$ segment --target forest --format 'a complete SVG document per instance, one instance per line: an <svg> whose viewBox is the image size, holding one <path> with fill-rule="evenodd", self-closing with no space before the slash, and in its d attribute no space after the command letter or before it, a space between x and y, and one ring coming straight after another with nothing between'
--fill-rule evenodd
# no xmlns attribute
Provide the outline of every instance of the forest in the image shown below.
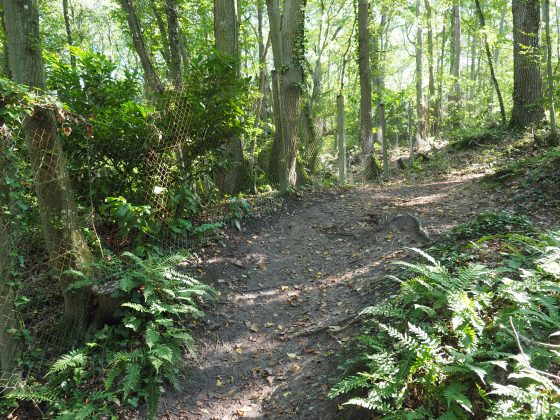
<svg viewBox="0 0 560 420"><path fill-rule="evenodd" d="M560 4L555 0L0 0L0 417L7 419L460 419L559 419L560 413L560 143L556 108L560 95Z"/></svg>

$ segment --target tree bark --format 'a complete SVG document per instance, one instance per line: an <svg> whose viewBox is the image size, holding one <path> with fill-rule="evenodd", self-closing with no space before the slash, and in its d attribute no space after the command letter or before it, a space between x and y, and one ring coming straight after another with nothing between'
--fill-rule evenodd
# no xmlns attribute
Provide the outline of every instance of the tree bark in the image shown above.
<svg viewBox="0 0 560 420"><path fill-rule="evenodd" d="M301 114L302 96L304 81L304 54L305 44L304 40L305 30L305 0L285 0L284 5L284 14L280 15L279 0L266 0L269 19L275 69L279 80L278 88L280 97L276 102L280 108L277 113L276 128L282 134L276 138L283 141L279 148L279 179L280 189L283 193L291 186L296 185L297 176L298 127Z"/></svg>
<svg viewBox="0 0 560 420"><path fill-rule="evenodd" d="M427 38L428 56L429 78L428 93L429 91L428 108L428 113L426 117L428 124L428 129L431 134L435 136L434 127L435 127L434 120L436 99L435 98L436 92L434 68L434 46L432 20L432 10L430 0L424 0L424 4L426 12L427 25L428 29Z"/></svg>
<svg viewBox="0 0 560 420"><path fill-rule="evenodd" d="M41 216L43 231L52 269L58 278L64 295L65 317L77 328L83 326L90 298L90 290L85 288L68 292L67 288L75 279L64 273L70 269L90 273L92 256L82 235L78 214L54 115L48 110L37 108L23 122L23 130L29 150L39 211ZM39 89L44 89L45 85L39 35L39 23L38 8L36 0L21 1L3 0L6 17L6 38L9 46L11 71L15 82Z"/></svg>
<svg viewBox="0 0 560 420"><path fill-rule="evenodd" d="M69 0L62 0L63 8L63 15L64 21L67 40L67 44L70 46L73 46L73 38L70 20L69 11ZM71 68L75 70L76 64L76 60L75 55L71 53L70 56Z"/></svg>
<svg viewBox="0 0 560 420"><path fill-rule="evenodd" d="M416 83L416 102L417 124L415 147L416 150L421 147L426 136L425 110L423 90L423 33L421 17L421 0L416 0L416 9L417 31L415 47L416 51L416 71L415 75Z"/></svg>
<svg viewBox="0 0 560 420"><path fill-rule="evenodd" d="M3 66L2 70L4 77L11 79L11 75L9 61L9 55L8 46L5 40L5 24L4 11L2 7L0 7L0 22L2 33L4 37L3 41ZM0 4L1 6L1 1Z"/></svg>
<svg viewBox="0 0 560 420"><path fill-rule="evenodd" d="M460 124L460 112L462 98L461 97L461 40L462 36L461 31L461 7L460 0L453 0L453 32L454 36L452 60L451 73L453 80L452 94L450 100L450 110L451 126L457 128Z"/></svg>
<svg viewBox="0 0 560 420"><path fill-rule="evenodd" d="M506 120L506 113L502 95L500 88L499 83L496 76L495 71L492 53L486 36L484 34L484 43L485 51L492 81L498 98L500 108L500 112L502 124L505 127L507 123ZM480 4L480 0L475 0L475 4L477 13L479 20L480 26L483 33L484 33L486 25L483 11Z"/></svg>
<svg viewBox="0 0 560 420"><path fill-rule="evenodd" d="M539 0L512 0L513 27L514 57L514 73L513 106L510 126L516 128L524 128L530 125L538 124L544 119L544 110L542 98L542 83L539 39L540 23L540 15Z"/></svg>
<svg viewBox="0 0 560 420"><path fill-rule="evenodd" d="M336 110L337 120L337 138L338 160L338 178L340 184L345 184L347 175L346 158L346 149L345 126L345 113L344 96L341 92L337 97L337 106Z"/></svg>
<svg viewBox="0 0 560 420"><path fill-rule="evenodd" d="M387 22L387 15L386 8L382 6L381 19L374 40L374 46L376 46L374 53L375 61L375 80L377 105L376 110L377 130L376 134L377 140L377 144L382 146L383 166L383 175L384 179L388 179L389 175L389 168L387 142L386 135L386 122L384 98L385 82L385 61L384 50L386 49L384 35Z"/></svg>
<svg viewBox="0 0 560 420"><path fill-rule="evenodd" d="M164 90L163 85L153 63L153 58L146 45L141 24L138 18L136 10L135 0L119 0L122 8L126 16L129 29L131 33L133 44L143 69L147 87L151 93L160 93Z"/></svg>
<svg viewBox="0 0 560 420"><path fill-rule="evenodd" d="M235 72L238 77L240 74L240 61L239 38L238 13L237 4L236 0L214 0L214 25L215 47L219 52L234 59L236 65L230 70ZM243 148L241 140L238 135L228 139L224 147L225 151L225 155L228 161L227 167L217 172L216 177L216 183L220 191L224 194L233 195L240 191L240 176L243 163Z"/></svg>
<svg viewBox="0 0 560 420"><path fill-rule="evenodd" d="M21 377L21 373L18 368L16 362L19 356L21 349L13 331L17 331L17 316L14 303L15 297L13 287L10 283L12 268L12 242L11 225L5 213L5 206L9 205L8 191L0 191L0 395L6 389L11 388L16 385ZM4 161L0 155L0 164L2 168L10 167L10 162Z"/></svg>
<svg viewBox="0 0 560 420"><path fill-rule="evenodd" d="M554 81L552 63L552 43L550 25L550 0L544 0L545 23L547 58L546 66L547 68L548 90L549 112L551 131L551 137L557 137L557 132L554 97Z"/></svg>
<svg viewBox="0 0 560 420"><path fill-rule="evenodd" d="M176 89L182 89L182 59L180 45L180 35L176 0L165 0L165 7L168 27L170 62L170 74L173 85Z"/></svg>
<svg viewBox="0 0 560 420"><path fill-rule="evenodd" d="M362 156L361 157L365 179L370 180L375 178L378 174L379 170L373 155L373 135L372 130L373 126L372 117L372 86L370 62L370 43L369 20L369 0L359 0L358 9L358 41L359 63L360 91L360 136Z"/></svg>
<svg viewBox="0 0 560 420"><path fill-rule="evenodd" d="M161 53L164 60L169 70L171 70L171 56L169 42L168 31L160 9L156 0L150 0L150 6L156 22L160 35L162 44Z"/></svg>

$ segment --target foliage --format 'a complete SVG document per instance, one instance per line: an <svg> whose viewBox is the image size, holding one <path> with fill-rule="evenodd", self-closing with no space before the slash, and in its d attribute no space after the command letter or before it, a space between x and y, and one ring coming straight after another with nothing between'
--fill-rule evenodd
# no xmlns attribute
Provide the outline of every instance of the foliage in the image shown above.
<svg viewBox="0 0 560 420"><path fill-rule="evenodd" d="M519 265L512 267L509 253L503 252L492 268L473 263L457 266L452 263L446 266L419 250L428 263L400 263L412 275L402 283L399 294L389 302L363 310L362 316L366 321L363 333L358 339L359 356L348 363L350 371L330 392L331 398L349 394L348 404L364 407L389 418L516 418L557 418L560 414L559 388L555 379L560 360L555 337L560 329L559 295L560 237L559 232L549 232L535 239L514 234L495 234L487 236L516 248L531 249L530 258L518 260ZM480 229L485 223L489 230L502 223L499 216L492 221L488 215L469 226L469 239L481 239L477 235L489 233ZM467 238L465 225L456 234ZM510 222L526 223L510 217Z"/></svg>
<svg viewBox="0 0 560 420"><path fill-rule="evenodd" d="M121 304L113 315L115 324L107 325L95 335L94 339L83 347L72 351L55 361L43 381L39 379L9 393L8 398L14 400L23 400L45 405L49 417L56 416L61 419L114 417L128 407L137 407L142 401L146 403L149 418L154 418L158 399L165 381L177 385L182 366L181 361L184 349L194 354L194 343L186 322L190 319L202 317L203 313L200 308L202 303L212 299L215 294L213 289L202 284L188 275L178 266L185 258L182 254L164 258L151 257L143 259L126 252L122 258L109 258L102 266L105 284L116 284L112 297ZM77 273L81 283L83 277Z"/></svg>
<svg viewBox="0 0 560 420"><path fill-rule="evenodd" d="M241 230L241 223L244 218L249 215L250 205L248 201L242 198L236 197L232 197L228 205L228 210L226 216L224 217L224 221L229 224L235 227L239 230Z"/></svg>

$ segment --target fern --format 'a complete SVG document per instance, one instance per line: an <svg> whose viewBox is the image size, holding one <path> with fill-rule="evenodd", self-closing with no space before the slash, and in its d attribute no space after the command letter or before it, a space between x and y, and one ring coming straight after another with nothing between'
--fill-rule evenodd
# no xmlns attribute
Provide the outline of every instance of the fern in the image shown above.
<svg viewBox="0 0 560 420"><path fill-rule="evenodd" d="M482 238L479 244L498 240L500 247L512 253L511 259L503 258L503 265L491 270L481 264L464 264L458 267L450 267L422 252L417 252L427 263L400 262L409 278L401 282L401 289L396 297L380 305L362 310L361 317L367 322L359 339L361 355L354 360L355 371L342 380L331 390L330 397L352 394L347 403L368 409L385 418L431 418L450 419L474 417L560 419L560 389L553 374L533 368L528 362L535 360L541 368L558 366L560 348L545 342L560 329L560 234L554 233L540 239L515 233ZM483 223L503 223L488 216ZM485 247L475 245L472 249L480 251ZM506 271L512 278L500 278Z"/></svg>
<svg viewBox="0 0 560 420"><path fill-rule="evenodd" d="M68 371L70 369L81 368L85 367L87 361L87 357L82 350L73 350L68 354L63 356L56 361L52 366L49 371L47 375L51 375L57 373Z"/></svg>

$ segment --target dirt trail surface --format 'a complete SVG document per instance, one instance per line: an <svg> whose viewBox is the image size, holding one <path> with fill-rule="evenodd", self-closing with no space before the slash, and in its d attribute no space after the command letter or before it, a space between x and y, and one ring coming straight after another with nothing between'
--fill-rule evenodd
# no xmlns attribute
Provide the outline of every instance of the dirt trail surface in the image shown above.
<svg viewBox="0 0 560 420"><path fill-rule="evenodd" d="M360 326L352 319L365 307L378 303L395 291L396 283L385 278L397 268L390 263L407 256L406 247L421 247L425 241L407 220L396 216L408 214L418 217L431 237L485 210L494 208L497 198L476 185L471 178L466 177L453 180L415 185L373 186L347 190L340 189L313 193L289 203L273 215L247 223L243 232L227 239L224 247L206 251L195 270L204 281L215 286L221 294L217 304L208 310L207 318L193 331L200 350L197 358L188 360L188 379L182 392L168 392L161 406L161 417L169 419L235 419L239 418L308 419L348 418L335 402L325 398L329 389L340 375L336 368L341 360L337 355Z"/></svg>

